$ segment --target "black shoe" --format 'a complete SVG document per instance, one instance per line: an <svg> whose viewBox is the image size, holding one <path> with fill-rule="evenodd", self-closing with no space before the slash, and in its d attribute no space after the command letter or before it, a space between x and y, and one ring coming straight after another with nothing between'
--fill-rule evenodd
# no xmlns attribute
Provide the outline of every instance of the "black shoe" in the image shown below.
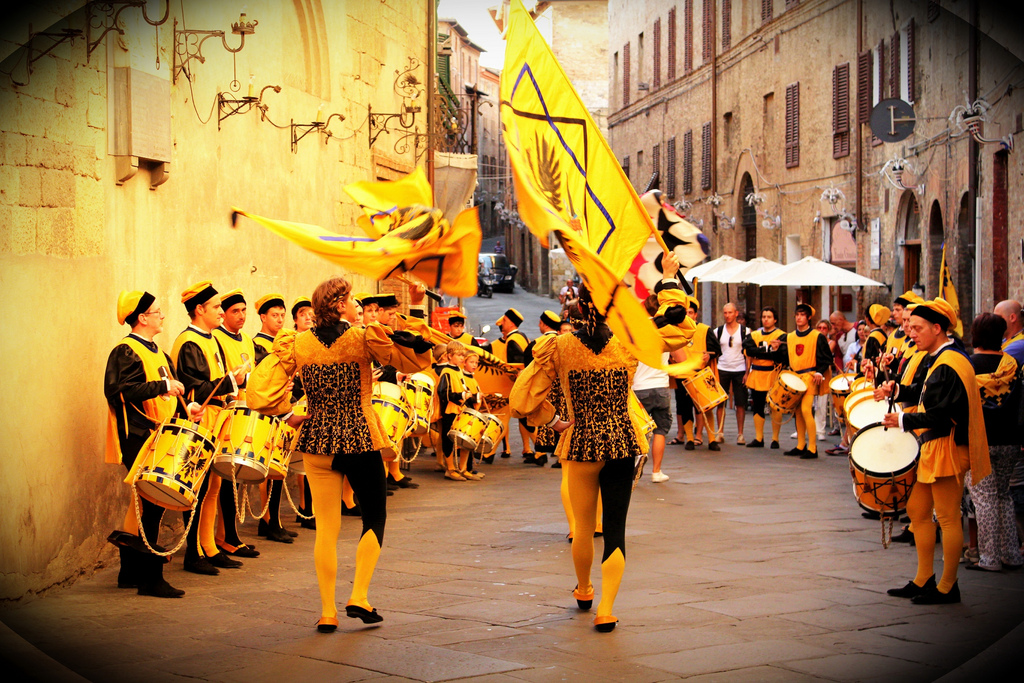
<svg viewBox="0 0 1024 683"><path fill-rule="evenodd" d="M956 581L948 593L941 593L934 584L930 589L925 590L911 599L914 604L921 605L953 604L962 602L958 585L958 581Z"/></svg>
<svg viewBox="0 0 1024 683"><path fill-rule="evenodd" d="M119 589L137 589L139 586L139 555L135 550L120 545L118 549L120 557L120 566L117 585Z"/></svg>
<svg viewBox="0 0 1024 683"><path fill-rule="evenodd" d="M772 449L778 449L781 447L780 446L778 441L773 440L770 445L771 450Z"/></svg>
<svg viewBox="0 0 1024 683"><path fill-rule="evenodd" d="M493 464L494 460L494 454L491 455L483 458L482 457L481 462L484 464L490 465Z"/></svg>
<svg viewBox="0 0 1024 683"><path fill-rule="evenodd" d="M709 443L708 450L713 451L719 451L722 449L721 448L718 442L714 440L713 440Z"/></svg>
<svg viewBox="0 0 1024 683"><path fill-rule="evenodd" d="M315 518L309 519L304 519L300 518L300 526L305 529L316 530L316 522Z"/></svg>
<svg viewBox="0 0 1024 683"><path fill-rule="evenodd" d="M215 566L206 558L202 557L194 560L186 559L183 564L183 570L202 575L215 576L219 574L219 569Z"/></svg>
<svg viewBox="0 0 1024 683"><path fill-rule="evenodd" d="M348 516L361 517L361 510L358 503L350 507L349 507L343 503L342 512L342 516Z"/></svg>
<svg viewBox="0 0 1024 683"><path fill-rule="evenodd" d="M266 536L268 540L281 543L290 544L294 542L292 537L289 532L282 528L271 529Z"/></svg>
<svg viewBox="0 0 1024 683"><path fill-rule="evenodd" d="M806 448L800 455L800 459L817 459L818 455L816 451L812 451Z"/></svg>
<svg viewBox="0 0 1024 683"><path fill-rule="evenodd" d="M282 530L291 537L294 538L300 535L296 532L286 529L282 527Z"/></svg>
<svg viewBox="0 0 1024 683"><path fill-rule="evenodd" d="M387 490L386 492L386 496L390 497L394 495L394 491L392 490Z"/></svg>
<svg viewBox="0 0 1024 683"><path fill-rule="evenodd" d="M914 539L914 535L912 531L910 531L908 527L904 527L901 532L901 533L891 538L891 542L902 543L912 543Z"/></svg>
<svg viewBox="0 0 1024 683"><path fill-rule="evenodd" d="M534 464L539 467L543 467L548 461L548 457L546 454L542 454L534 458L533 463Z"/></svg>
<svg viewBox="0 0 1024 683"><path fill-rule="evenodd" d="M348 605L346 608L346 615L351 618L358 618L368 624L379 623L383 621L383 617L377 613L375 608L369 611L364 608L354 605Z"/></svg>
<svg viewBox="0 0 1024 683"><path fill-rule="evenodd" d="M535 464L536 459L535 458L532 454L528 457L524 456L523 460L523 464Z"/></svg>
<svg viewBox="0 0 1024 683"><path fill-rule="evenodd" d="M504 459L510 457L510 455L507 451L500 453L500 458Z"/></svg>
<svg viewBox="0 0 1024 683"><path fill-rule="evenodd" d="M881 516L880 513L873 511L866 511L861 513L862 517L869 520L879 520Z"/></svg>
<svg viewBox="0 0 1024 683"><path fill-rule="evenodd" d="M560 460L556 459L551 466L551 468L557 469L561 469L562 467Z"/></svg>
<svg viewBox="0 0 1024 683"><path fill-rule="evenodd" d="M156 583L138 587L138 595L162 598L180 598L185 594L185 590L176 589L164 580L161 580Z"/></svg>
<svg viewBox="0 0 1024 683"><path fill-rule="evenodd" d="M386 483L387 490L390 492L398 489L399 485L389 478Z"/></svg>
<svg viewBox="0 0 1024 683"><path fill-rule="evenodd" d="M911 521L910 520L908 516L904 515L898 521L903 524L907 524Z"/></svg>
<svg viewBox="0 0 1024 683"><path fill-rule="evenodd" d="M794 447L794 448L784 452L783 454L786 456L800 456L804 453L804 449Z"/></svg>
<svg viewBox="0 0 1024 683"><path fill-rule="evenodd" d="M763 448L764 444L763 440L755 440L745 444L749 448Z"/></svg>
<svg viewBox="0 0 1024 683"><path fill-rule="evenodd" d="M270 531L270 524L261 518L259 521L258 526L257 535L260 537L266 537Z"/></svg>
<svg viewBox="0 0 1024 683"><path fill-rule="evenodd" d="M419 484L412 482L411 477L407 476L400 480L394 480L389 477L389 485L393 483L399 488L412 488L414 489L419 487Z"/></svg>
<svg viewBox="0 0 1024 683"><path fill-rule="evenodd" d="M913 598L926 592L936 588L935 576L932 575L923 587L918 586L912 581L908 582L904 587L891 589L887 590L887 594L894 597L909 598Z"/></svg>
<svg viewBox="0 0 1024 683"><path fill-rule="evenodd" d="M691 451L695 450L695 445L693 441L687 441L684 447L684 450Z"/></svg>
<svg viewBox="0 0 1024 683"><path fill-rule="evenodd" d="M529 452L524 452L523 451L522 456L524 460L531 460L535 457L535 453L531 451L527 451Z"/></svg>
<svg viewBox="0 0 1024 683"><path fill-rule="evenodd" d="M256 558L260 556L260 552L253 546L242 544L233 551L228 551L218 546L223 553L232 556L246 558Z"/></svg>
<svg viewBox="0 0 1024 683"><path fill-rule="evenodd" d="M208 559L214 567L233 569L242 567L243 563L229 557L226 553L219 552Z"/></svg>

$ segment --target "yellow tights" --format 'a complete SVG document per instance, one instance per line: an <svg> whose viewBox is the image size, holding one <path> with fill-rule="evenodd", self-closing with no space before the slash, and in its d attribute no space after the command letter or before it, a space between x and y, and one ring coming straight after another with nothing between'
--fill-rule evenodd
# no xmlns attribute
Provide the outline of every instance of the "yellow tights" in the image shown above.
<svg viewBox="0 0 1024 683"><path fill-rule="evenodd" d="M964 483L956 477L939 477L932 484L915 483L908 501L907 512L911 520L917 552L918 564L914 583L922 587L934 573L934 559L936 530L932 515L933 509L942 532L943 571L937 587L940 592L948 593L956 581L959 561L963 542L963 533L960 507Z"/></svg>
<svg viewBox="0 0 1024 683"><path fill-rule="evenodd" d="M563 460L560 491L563 507L568 521L569 535L570 539L574 537L574 516L569 497L568 471ZM598 496L596 512L596 520L595 533L601 533L603 528L602 517L603 513L600 492L598 490Z"/></svg>
<svg viewBox="0 0 1024 683"><path fill-rule="evenodd" d="M795 417L797 437L797 448L816 452L816 440L817 436L816 425L813 414L813 404L816 397L816 391L813 385L803 395L797 408Z"/></svg>

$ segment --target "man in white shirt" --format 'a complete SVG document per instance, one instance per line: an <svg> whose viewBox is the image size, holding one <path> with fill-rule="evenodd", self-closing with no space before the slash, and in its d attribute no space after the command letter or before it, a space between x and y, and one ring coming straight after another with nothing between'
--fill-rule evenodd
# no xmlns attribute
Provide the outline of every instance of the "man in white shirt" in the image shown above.
<svg viewBox="0 0 1024 683"><path fill-rule="evenodd" d="M717 364L720 383L724 391L728 394L731 386L738 429L737 444L744 444L744 426L747 401L747 389L745 383L749 362L742 350L743 341L748 333L747 329L737 321L738 310L733 303L726 303L723 309L725 324L714 330L721 347L721 355ZM724 432L724 418L726 403L717 406L719 428Z"/></svg>
<svg viewBox="0 0 1024 683"><path fill-rule="evenodd" d="M838 311L833 311L829 317L832 327L832 339L836 341L840 352L840 357L845 359L847 351L849 348L858 338L856 325L848 321L843 313Z"/></svg>

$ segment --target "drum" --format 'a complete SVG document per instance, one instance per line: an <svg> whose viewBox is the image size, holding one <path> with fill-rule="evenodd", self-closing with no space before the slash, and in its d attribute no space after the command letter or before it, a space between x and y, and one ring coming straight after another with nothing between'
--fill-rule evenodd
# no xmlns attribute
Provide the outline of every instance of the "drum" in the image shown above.
<svg viewBox="0 0 1024 683"><path fill-rule="evenodd" d="M246 484L260 483L267 478L269 471L269 462L273 449L279 420L273 417L263 415L246 407L236 407L231 412L221 429L217 449L212 466L215 472L224 479Z"/></svg>
<svg viewBox="0 0 1024 683"><path fill-rule="evenodd" d="M860 391L866 389L874 389L874 385L873 382L865 377L861 377L851 381L850 390L853 392Z"/></svg>
<svg viewBox="0 0 1024 683"><path fill-rule="evenodd" d="M407 401L413 412L413 422L410 431L415 435L425 435L429 430L433 406L434 382L433 378L424 373L416 373L407 378L404 388Z"/></svg>
<svg viewBox="0 0 1024 683"><path fill-rule="evenodd" d="M199 425L183 419L173 418L160 426L147 443L149 448L140 452L139 457L143 459L137 471L135 482L138 493L150 502L172 510L189 510L193 507L202 481L215 450L215 441L212 432Z"/></svg>
<svg viewBox="0 0 1024 683"><path fill-rule="evenodd" d="M486 430L488 421L485 415L470 408L463 408L454 421L451 429L448 434L458 448L475 451Z"/></svg>
<svg viewBox="0 0 1024 683"><path fill-rule="evenodd" d="M481 453L486 454L496 449L505 433L505 428L503 422L495 415L488 413L482 413L486 421L485 427L476 450Z"/></svg>
<svg viewBox="0 0 1024 683"><path fill-rule="evenodd" d="M878 422L862 428L856 435L851 443L849 457L854 493L858 503L864 510L881 513L884 517L895 517L904 513L916 478L917 465L920 449L920 441L914 433L891 428L887 430Z"/></svg>
<svg viewBox="0 0 1024 683"><path fill-rule="evenodd" d="M405 393L399 385L389 382L374 382L372 388L372 396L387 396L397 400L405 401Z"/></svg>
<svg viewBox="0 0 1024 683"><path fill-rule="evenodd" d="M767 403L774 410L784 413L791 413L796 410L808 388L807 384L798 374L787 370L780 372L779 376L767 397Z"/></svg>
<svg viewBox="0 0 1024 683"><path fill-rule="evenodd" d="M843 415L843 403L848 395L851 393L851 384L855 378L854 373L845 373L833 377L829 384L835 411L841 416Z"/></svg>
<svg viewBox="0 0 1024 683"><path fill-rule="evenodd" d="M702 413L706 412L728 400L728 395L722 388L711 368L704 368L691 377L686 377L681 380L684 387L692 400L696 410Z"/></svg>
<svg viewBox="0 0 1024 683"><path fill-rule="evenodd" d="M394 448L385 446L381 450L386 459L394 459L397 455L399 445L408 432L414 418L413 413L404 399L400 394L402 389L395 384L386 383L381 385L389 388L386 393L377 394L371 397L371 404L381 421L384 431ZM395 391L399 392L399 395L395 396Z"/></svg>
<svg viewBox="0 0 1024 683"><path fill-rule="evenodd" d="M853 431L857 431L871 424L882 421L883 417L889 410L889 403L887 398L880 401L874 401L872 392L866 394L859 400L853 403L847 413L847 421ZM900 404L894 404L894 411L901 412Z"/></svg>
<svg viewBox="0 0 1024 683"><path fill-rule="evenodd" d="M268 479L275 480L284 479L289 471L289 461L292 454L292 448L296 431L283 422L279 421L275 433L273 446L268 464Z"/></svg>
<svg viewBox="0 0 1024 683"><path fill-rule="evenodd" d="M290 453L288 460L288 472L305 475L304 456L302 452L293 450L299 432L282 421L280 425L281 438L290 438L288 445L288 449ZM298 404L293 405L293 414L303 416L308 415L308 405L303 397Z"/></svg>

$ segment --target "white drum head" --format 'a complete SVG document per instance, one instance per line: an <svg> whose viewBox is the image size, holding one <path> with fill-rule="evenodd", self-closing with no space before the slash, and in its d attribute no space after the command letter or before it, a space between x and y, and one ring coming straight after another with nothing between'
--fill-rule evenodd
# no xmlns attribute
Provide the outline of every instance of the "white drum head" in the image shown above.
<svg viewBox="0 0 1024 683"><path fill-rule="evenodd" d="M850 458L853 463L868 474L887 475L900 472L913 464L919 453L920 447L917 437L911 432L905 432L897 428L884 429L881 424L872 424L857 433L850 447Z"/></svg>
<svg viewBox="0 0 1024 683"><path fill-rule="evenodd" d="M806 392L808 388L807 385L799 375L789 372L785 372L780 375L779 380L790 388L799 393Z"/></svg>
<svg viewBox="0 0 1024 683"><path fill-rule="evenodd" d="M390 397L400 402L404 402L404 395L402 389L396 384L388 382L375 382L373 385L373 393L374 395Z"/></svg>
<svg viewBox="0 0 1024 683"><path fill-rule="evenodd" d="M425 373L415 373L408 378L407 382L414 384L423 385L433 389L435 385L434 379L429 375Z"/></svg>
<svg viewBox="0 0 1024 683"><path fill-rule="evenodd" d="M847 419L852 428L858 430L876 422L881 422L884 416L888 411L888 400L876 401L869 398L853 404L847 413ZM901 412L897 403L896 412Z"/></svg>
<svg viewBox="0 0 1024 683"><path fill-rule="evenodd" d="M839 375L831 380L829 384L830 389L834 392L847 392L850 388L850 378L846 375Z"/></svg>

